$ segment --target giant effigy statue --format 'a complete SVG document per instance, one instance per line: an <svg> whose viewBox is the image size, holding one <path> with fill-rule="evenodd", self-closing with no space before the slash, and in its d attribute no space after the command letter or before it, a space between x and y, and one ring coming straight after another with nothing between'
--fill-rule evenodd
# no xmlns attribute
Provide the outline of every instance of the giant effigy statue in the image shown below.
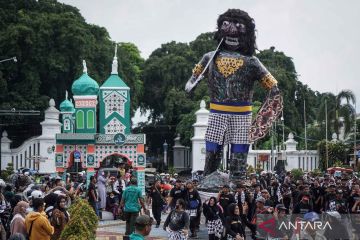
<svg viewBox="0 0 360 240"><path fill-rule="evenodd" d="M231 144L231 158L229 163L230 173L230 180L237 181L246 175L246 161L250 143L262 138L267 134L273 122L278 118L282 111L282 99L275 79L254 54L256 47L255 24L253 19L244 11L237 9L230 9L218 17L217 24L218 29L214 38L219 42L216 50L205 54L193 70L192 75L184 88L189 93L205 75L207 79L210 97L210 112L207 131L205 136L206 144L206 156L204 172L205 176L217 170L221 161L221 152L224 145ZM260 81L261 86L268 91L268 95L259 111L253 120L252 115L252 104L255 81Z"/></svg>

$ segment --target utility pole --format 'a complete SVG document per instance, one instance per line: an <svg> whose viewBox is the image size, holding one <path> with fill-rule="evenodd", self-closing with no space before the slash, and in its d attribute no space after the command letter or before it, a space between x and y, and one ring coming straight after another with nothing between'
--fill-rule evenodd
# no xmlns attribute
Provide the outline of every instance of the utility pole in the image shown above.
<svg viewBox="0 0 360 240"><path fill-rule="evenodd" d="M357 153L356 142L357 126L357 122L356 124L357 119L356 106L356 102L355 100L354 106L355 110L354 121L354 163L356 168L357 162Z"/></svg>
<svg viewBox="0 0 360 240"><path fill-rule="evenodd" d="M306 168L308 171L308 157L307 153L308 155L307 146L307 129L306 114L306 103L304 98L304 121L305 137L305 150L306 166L307 166Z"/></svg>
<svg viewBox="0 0 360 240"><path fill-rule="evenodd" d="M328 164L329 160L328 155L328 121L327 117L328 119L327 113L328 115L327 108L327 101L325 98L325 114L326 120L325 118L326 130L326 171L328 168Z"/></svg>

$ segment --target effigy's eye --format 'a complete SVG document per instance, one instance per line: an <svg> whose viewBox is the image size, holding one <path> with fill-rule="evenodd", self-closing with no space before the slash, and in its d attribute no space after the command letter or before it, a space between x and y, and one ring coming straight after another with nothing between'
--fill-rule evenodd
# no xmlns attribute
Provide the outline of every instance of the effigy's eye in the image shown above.
<svg viewBox="0 0 360 240"><path fill-rule="evenodd" d="M229 21L223 21L222 25L225 26L229 25L230 24Z"/></svg>

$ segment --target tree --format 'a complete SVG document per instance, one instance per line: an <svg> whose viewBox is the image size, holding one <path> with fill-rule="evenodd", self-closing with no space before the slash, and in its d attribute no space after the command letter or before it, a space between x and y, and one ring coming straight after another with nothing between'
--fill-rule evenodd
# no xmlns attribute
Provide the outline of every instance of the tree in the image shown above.
<svg viewBox="0 0 360 240"><path fill-rule="evenodd" d="M318 149L320 160L319 164L319 168L322 170L326 170L326 166L330 167L335 166L335 164L339 165L338 162L340 162L344 165L347 164L348 160L348 155L350 154L350 150L353 151L345 143L341 142L329 142L327 143L328 147L328 161L327 163L326 148L326 140L322 140L322 141L318 143Z"/></svg>
<svg viewBox="0 0 360 240"><path fill-rule="evenodd" d="M100 84L109 77L111 70L111 65L114 52L114 44L111 40L109 34L105 28L86 23L77 8L53 0L31 1L14 0L12 1L1 1L0 10L0 56L16 56L18 61L16 64L0 64L0 109L6 109L43 110L47 108L49 98L54 98L57 106L64 100L65 91L70 90L73 82L82 74L82 60L86 59L89 75ZM118 54L120 66L119 72L124 81L131 87L132 106L132 114L136 110L139 104L143 88L141 79L144 60L140 56L139 50L133 43L122 43L119 48ZM6 128L12 137L14 145L18 146L24 139L40 134L40 128L36 127L42 116L37 119L29 119L17 117L0 117L0 122L8 122L15 125L24 124L18 131L13 128ZM26 125L27 129L37 129L36 132L24 131Z"/></svg>
<svg viewBox="0 0 360 240"><path fill-rule="evenodd" d="M355 104L356 100L354 93L350 90L341 90L336 96L332 93L326 93L322 94L318 117L320 123L325 124L325 117L327 116L328 123L331 131L336 133L339 137L339 129L344 125L345 134L349 133L353 126L355 116L356 112L353 106ZM325 110L325 101L327 106L327 115ZM341 118L344 118L342 123Z"/></svg>

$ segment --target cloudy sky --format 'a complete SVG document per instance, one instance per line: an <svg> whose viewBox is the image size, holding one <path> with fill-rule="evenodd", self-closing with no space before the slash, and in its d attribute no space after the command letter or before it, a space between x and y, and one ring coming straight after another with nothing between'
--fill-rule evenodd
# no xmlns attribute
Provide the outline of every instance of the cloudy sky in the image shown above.
<svg viewBox="0 0 360 240"><path fill-rule="evenodd" d="M248 12L255 19L257 31L257 43L260 50L274 46L278 50L293 58L300 80L314 90L322 92L331 92L336 93L343 89L349 89L355 92L356 96L360 100L360 80L357 74L360 67L360 62L358 58L360 54L360 1L356 0L274 0L270 1L264 0L101 0L61 0L59 1L77 7L85 18L87 22L105 27L114 41L121 42L131 42L137 45L145 59L150 53L162 44L170 41L189 42L201 33L215 30L217 16L230 8L239 8ZM358 113L360 110L360 101L357 105Z"/></svg>

